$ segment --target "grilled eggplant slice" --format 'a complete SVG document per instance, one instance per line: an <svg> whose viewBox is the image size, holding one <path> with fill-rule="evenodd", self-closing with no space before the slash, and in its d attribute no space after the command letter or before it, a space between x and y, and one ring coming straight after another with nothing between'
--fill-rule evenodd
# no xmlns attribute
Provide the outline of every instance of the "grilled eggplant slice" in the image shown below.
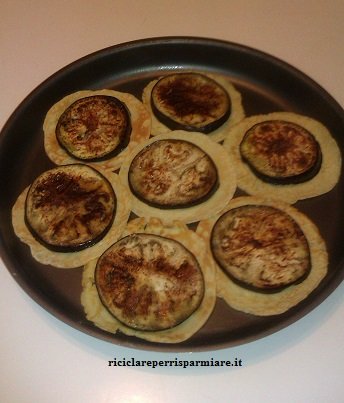
<svg viewBox="0 0 344 403"><path fill-rule="evenodd" d="M213 255L218 264L233 281L246 288L261 292L277 292L293 284L302 282L309 274L311 267L310 249L306 238L302 230L293 218L283 211L271 206L261 205L247 205L234 208L226 212L218 219L213 228L210 242Z"/></svg>
<svg viewBox="0 0 344 403"><path fill-rule="evenodd" d="M187 207L198 204L209 198L217 188L218 177L216 166L210 157L201 148L190 142L177 139L168 139L164 140L158 140L148 145L139 152L132 161L129 168L128 177L129 186L134 195L148 204L160 208L178 208Z"/></svg>
<svg viewBox="0 0 344 403"><path fill-rule="evenodd" d="M103 238L111 226L114 219L116 208L116 198L112 187L108 180L99 172L87 165L81 164L72 164L54 168L43 173L30 185L25 204L25 222L34 237L48 249L59 252L69 252L82 250L94 244Z"/></svg>
<svg viewBox="0 0 344 403"><path fill-rule="evenodd" d="M151 95L151 108L156 117L164 124L172 130L198 131L207 134L218 128L227 121L231 113L231 103L229 95L221 85L209 77L198 73L177 73L162 77L153 87Z"/></svg>
<svg viewBox="0 0 344 403"><path fill-rule="evenodd" d="M148 331L154 331L172 328L184 321L197 309L202 301L204 293L204 282L203 275L197 260L193 254L180 243L172 239L157 235L144 233L135 233L122 238L109 248L98 260L95 271L95 282L99 296L103 304L114 317L127 326L136 329Z"/></svg>
<svg viewBox="0 0 344 403"><path fill-rule="evenodd" d="M77 100L69 106L59 118L56 128L56 137L61 147L65 149L68 153L77 159L85 161L96 161L115 156L126 147L129 141L131 130L131 126L130 115L126 106L118 99L114 97L105 95L95 95L82 98Z"/></svg>
<svg viewBox="0 0 344 403"><path fill-rule="evenodd" d="M281 120L271 120L261 122L256 124L247 131L240 145L240 151L242 159L246 162L255 175L264 181L277 184L295 184L305 182L313 178L320 170L322 158L320 146L313 135L304 128L297 124Z"/></svg>

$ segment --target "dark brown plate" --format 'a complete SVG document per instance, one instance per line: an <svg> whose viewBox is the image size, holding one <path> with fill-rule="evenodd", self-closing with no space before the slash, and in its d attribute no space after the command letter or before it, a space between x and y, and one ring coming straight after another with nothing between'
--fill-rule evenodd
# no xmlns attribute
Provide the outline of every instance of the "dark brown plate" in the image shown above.
<svg viewBox="0 0 344 403"><path fill-rule="evenodd" d="M139 97L145 84L163 71L194 68L227 75L242 93L244 106L247 115L280 111L290 111L310 116L324 123L336 139L340 148L344 150L344 112L334 99L315 82L296 69L280 60L259 51L236 44L211 39L180 37L168 37L136 41L107 48L83 58L69 65L52 76L32 92L16 109L3 129L0 138L0 244L3 261L15 280L38 304L64 322L90 335L116 344L142 349L173 351L193 351L217 349L241 344L264 337L285 327L307 314L324 300L343 280L344 234L344 201L343 178L335 189L325 195L297 203L296 207L307 214L318 226L327 244L330 257L329 273L321 284L308 298L285 314L268 317L257 317L232 310L222 301L218 300L214 313L204 327L188 341L176 345L151 343L119 334L113 335L102 331L86 320L80 301L82 269L60 270L38 264L31 256L29 248L17 239L11 226L11 208L19 194L39 173L53 166L44 153L42 125L45 115L50 107L65 95L79 90L109 88L132 93Z"/></svg>

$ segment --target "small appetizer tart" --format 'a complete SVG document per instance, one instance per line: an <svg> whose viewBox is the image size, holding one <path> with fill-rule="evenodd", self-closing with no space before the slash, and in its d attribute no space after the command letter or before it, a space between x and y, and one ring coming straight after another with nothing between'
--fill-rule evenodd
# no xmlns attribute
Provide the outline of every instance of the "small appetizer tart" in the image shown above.
<svg viewBox="0 0 344 403"><path fill-rule="evenodd" d="M63 98L51 107L46 116L43 125L45 150L49 158L57 165L63 165L80 162L90 162L101 169L114 171L119 168L124 157L137 144L149 138L151 126L150 114L144 105L134 95L112 90L105 89L94 91L88 90L75 92Z"/></svg>
<svg viewBox="0 0 344 403"><path fill-rule="evenodd" d="M181 130L206 134L213 140L217 142L222 141L226 136L228 128L237 123L244 118L244 112L241 101L241 95L227 79L221 75L189 71L184 71L165 75L150 82L144 89L142 99L152 117L152 135L166 134L171 131Z"/></svg>
<svg viewBox="0 0 344 403"><path fill-rule="evenodd" d="M101 301L113 316L126 325L136 329L152 331L168 329L177 325L187 319L198 307L202 300L204 292L204 284L202 272L194 255L180 243L172 239L153 234L135 233L122 238L109 248L98 260L95 271L95 282Z"/></svg>
<svg viewBox="0 0 344 403"><path fill-rule="evenodd" d="M304 128L294 123L280 120L269 120L256 124L248 130L240 144L240 153L243 160L258 177L267 182L279 184L297 183L301 183L309 180L317 174L321 166L321 152L320 147L314 136Z"/></svg>
<svg viewBox="0 0 344 403"><path fill-rule="evenodd" d="M12 209L12 222L16 235L25 243L29 245L33 256L39 262L62 268L68 268L79 267L103 253L120 235L127 222L131 210L130 205L130 197L116 174L97 169L91 166L83 164L70 164L53 168L43 173L34 180L32 184L21 193Z"/></svg>
<svg viewBox="0 0 344 403"><path fill-rule="evenodd" d="M156 141L143 148L133 159L129 168L128 177L129 186L134 195L145 202L159 208L171 208L186 207L200 203L210 197L217 187L218 178L216 166L207 153L193 143L179 139L166 139Z"/></svg>
<svg viewBox="0 0 344 403"><path fill-rule="evenodd" d="M233 281L238 282L241 286L258 291L267 292L278 291L290 285L304 280L309 273L311 267L309 245L300 227L291 216L281 210L271 206L261 205L246 205L229 210L218 219L213 228L210 241L211 250L218 265L231 277Z"/></svg>
<svg viewBox="0 0 344 403"><path fill-rule="evenodd" d="M236 182L228 155L222 146L212 141L204 134L181 131L174 131L169 134L156 136L139 145L123 163L119 174L123 182L130 189L133 200L133 212L139 216L148 216L160 218L166 221L175 219L190 223L209 216L209 212L220 211L229 199L233 197L236 187Z"/></svg>
<svg viewBox="0 0 344 403"><path fill-rule="evenodd" d="M121 238L106 251L100 258L90 262L85 266L83 272L81 301L88 319L98 327L112 333L120 332L154 342L169 343L177 343L186 340L202 328L213 311L216 300L216 289L215 266L207 250L204 240L182 223L177 221L172 222L167 225L155 218L148 219L141 217L129 222Z"/></svg>
<svg viewBox="0 0 344 403"><path fill-rule="evenodd" d="M338 145L325 126L312 118L289 112L275 112L265 115L259 115L246 118L231 130L223 145L228 152L236 170L238 187L250 194L264 197L267 193L274 198L291 203L304 199L321 195L332 190L339 180L341 169L341 155Z"/></svg>
<svg viewBox="0 0 344 403"><path fill-rule="evenodd" d="M59 143L67 152L77 159L85 161L95 161L108 158L122 151L128 143L131 132L131 127L130 116L125 104L114 97L102 95L95 95L76 100L64 111L57 122L56 131L56 136Z"/></svg>
<svg viewBox="0 0 344 403"><path fill-rule="evenodd" d="M116 200L114 191L109 181L99 172L87 165L79 164L60 166L43 173L33 182L28 191L25 204L25 220L28 228L36 239L49 249L61 252L75 251L84 249L102 239L111 226L115 215L116 207Z"/></svg>
<svg viewBox="0 0 344 403"><path fill-rule="evenodd" d="M214 80L200 73L174 73L160 78L154 86L151 95L151 105L154 115L163 123L172 130L198 131L206 134L211 132L220 126L229 118L231 110L231 105L229 96L225 89L218 83Z"/></svg>
<svg viewBox="0 0 344 403"><path fill-rule="evenodd" d="M328 267L328 256L325 243L314 223L297 209L282 201L250 196L243 196L232 200L220 214L210 219L201 221L195 231L207 241L210 252L214 259L217 269L217 295L225 300L234 309L255 315L266 316L283 313L303 300L318 286L327 273Z"/></svg>

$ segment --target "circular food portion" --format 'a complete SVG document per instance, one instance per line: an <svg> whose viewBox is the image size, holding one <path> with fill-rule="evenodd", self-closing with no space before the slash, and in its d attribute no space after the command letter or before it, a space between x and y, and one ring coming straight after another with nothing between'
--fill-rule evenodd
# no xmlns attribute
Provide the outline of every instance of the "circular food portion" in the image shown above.
<svg viewBox="0 0 344 403"><path fill-rule="evenodd" d="M177 257L181 259L184 254L186 259L192 265L196 255L198 264L202 272L204 292L199 306L187 319L175 326L160 330L151 331L127 326L116 318L105 306L101 301L95 282L95 272L98 261L94 259L85 265L82 275L82 285L81 302L87 319L98 327L108 332L114 333L118 332L153 342L164 343L177 343L187 340L203 327L206 323L214 309L216 301L216 272L214 260L208 250L206 241L200 236L188 228L186 224L180 221L165 223L160 219L153 217L148 218L138 217L129 221L122 233L121 238L144 234L148 234L147 243L151 240L150 235L156 235L159 243L165 252L161 252L161 258L165 253L166 259L173 266L178 267ZM161 303L167 294L161 294L161 285L169 282L168 277L158 277L158 272L154 282ZM181 284L181 287L195 287L194 292L190 298L196 306L196 293L201 297L201 284L196 280L193 286L189 283ZM177 256L171 256L168 252L172 246L179 252ZM148 248L148 253L159 253L160 247L151 251L151 247ZM169 301L175 298L180 298L171 291ZM148 277L147 284L151 284L151 276ZM166 287L166 293L172 290ZM169 326L168 322L164 322L164 326ZM169 242L173 239L177 244ZM186 249L180 248L179 243ZM169 274L173 275L173 269ZM147 249L144 255L147 256ZM187 293L189 288L185 288Z"/></svg>
<svg viewBox="0 0 344 403"><path fill-rule="evenodd" d="M228 267L233 261L238 265L236 270L240 272L246 260L246 267L252 260L261 261L259 268L281 264L282 268L286 263L290 268L298 261L304 268L305 278L301 277L295 282L275 292L260 289L246 284L242 281L234 280L227 270L223 269L211 253L217 268L217 296L223 299L231 308L250 314L262 316L278 315L284 313L304 300L317 288L328 272L329 259L326 244L317 227L306 215L288 203L279 200L254 196L241 196L231 200L220 214L206 220L200 221L195 232L200 236L211 246L215 223L223 216L225 221L226 212L232 211L236 212L240 208L247 208L252 206L253 211L258 207L270 207L276 211L285 213L286 219L281 216L276 217L276 221L290 228L290 234L295 234L293 243L293 236L289 237L284 228L281 232L281 240L286 239L285 248L278 238L279 226L275 224L270 230L267 225L257 228L258 240L256 235L251 236L250 231L240 231L243 235L240 239L238 232L240 225L233 233L232 242L238 238L237 246L242 245L242 249L236 248L233 255L228 252L228 259L226 263L226 252L223 258ZM261 236L265 233L271 232L271 241L275 240L277 249L273 249L273 242L268 242L268 236ZM271 257L262 253L262 246L265 241L265 249L271 251ZM299 227L307 241L307 247L297 227ZM279 242L284 253L278 254ZM235 224L233 215L229 220L229 224ZM307 274L307 259L310 263L310 270ZM247 234L247 240L252 239L251 246L245 240ZM229 232L233 231L230 225L225 230ZM287 280L290 275L282 277ZM279 279L273 283L277 286ZM291 274L295 279L299 276ZM291 255L294 251L295 259ZM246 228L250 229L249 223ZM283 256L287 259L282 261ZM274 256L275 260L270 263ZM297 224L296 228L293 220Z"/></svg>
<svg viewBox="0 0 344 403"><path fill-rule="evenodd" d="M113 316L126 325L132 328L148 331L162 330L171 328L186 320L200 306L204 293L204 281L201 269L194 255L181 244L175 240L158 235L143 233L135 233L122 238L107 250L98 260L95 271L95 282L101 301Z"/></svg>
<svg viewBox="0 0 344 403"><path fill-rule="evenodd" d="M300 183L308 180L315 176L319 171L321 164L321 152L320 147L314 136L308 131L300 125L291 122L280 120L268 120L256 124L248 130L240 144L240 152L243 159L257 176L267 182L283 184L294 183Z"/></svg>
<svg viewBox="0 0 344 403"><path fill-rule="evenodd" d="M34 238L51 250L62 252L78 251L86 248L101 240L110 228L114 219L116 208L116 198L110 182L99 172L89 166L81 164L72 164L51 169L43 173L32 183L27 194L25 204L25 221Z"/></svg>
<svg viewBox="0 0 344 403"><path fill-rule="evenodd" d="M161 208L177 208L191 206L202 202L211 196L217 187L218 179L216 166L208 154L196 145L190 142L179 139L166 139L152 142L140 151L131 162L128 173L128 183L134 195L148 204Z"/></svg>
<svg viewBox="0 0 344 403"><path fill-rule="evenodd" d="M273 113L251 116L246 118L231 128L223 144L229 155L236 173L238 187L249 195L263 197L267 196L290 203L324 194L332 190L337 184L340 178L342 161L341 152L335 139L326 127L318 121L310 117L290 112L273 112ZM264 134L265 130L268 134Z"/></svg>
<svg viewBox="0 0 344 403"><path fill-rule="evenodd" d="M218 83L209 77L202 74L189 72L190 73L180 73L170 74L158 80L152 89L151 98L151 103L152 111L158 119L172 130L198 131L204 133L210 133L219 127L229 118L231 111L231 104L229 96L225 89Z"/></svg>
<svg viewBox="0 0 344 403"><path fill-rule="evenodd" d="M64 165L83 162L92 162L92 166L103 171L115 171L120 167L124 158L138 144L150 137L151 127L151 115L146 106L132 94L106 89L99 90L84 90L75 92L65 96L52 105L46 114L43 125L44 137L44 149L50 160L56 165ZM64 114L68 130L61 127L63 136L71 144L64 146L58 139L56 130ZM79 105L81 109L77 114L74 107ZM76 151L83 155L77 155ZM66 115L66 111L71 112Z"/></svg>
<svg viewBox="0 0 344 403"><path fill-rule="evenodd" d="M81 160L93 161L112 156L119 152L128 144L131 131L130 115L124 103L114 97L106 95L95 95L78 99L74 102L63 112L58 121L56 128L56 136L59 143L64 149L74 157Z"/></svg>
<svg viewBox="0 0 344 403"><path fill-rule="evenodd" d="M228 77L220 74L215 74L207 72L192 70L186 70L177 72L172 74L168 72L153 80L148 83L143 90L142 95L142 101L151 116L151 135L154 136L167 134L172 131L183 130L186 135L191 132L203 133L214 142L219 142L223 140L227 137L229 129L241 121L245 116L245 112L243 106L241 93L232 83ZM192 130L188 127L195 118L191 113L188 117L189 122L185 122L181 121L182 116L179 117L180 123L168 117L167 112L163 111L159 113L153 105L152 96L153 89L160 80L162 84L165 77L174 77L178 78L179 74L184 75L190 75L193 77L199 77L208 79L216 84L215 88L219 88L219 95L224 90L226 95L223 99L224 103L222 104L223 114L221 119L221 108L218 108L213 117L204 113L203 118L209 119L207 123L199 120L198 126ZM228 97L228 104L229 112L227 117L225 112L227 101L224 99ZM210 131L202 131L202 125L207 126L208 123ZM171 107L172 113L172 117L176 114ZM201 99L200 96L195 95L195 99ZM188 96L191 96L190 91L187 91ZM168 105L164 103L164 108L168 107ZM220 125L216 128L215 127L217 123ZM162 105L161 101L158 105ZM192 103L196 102L193 99ZM209 99L205 101L208 103Z"/></svg>
<svg viewBox="0 0 344 403"><path fill-rule="evenodd" d="M264 292L276 292L295 283L303 281L309 273L311 268L310 250L307 240L301 228L292 217L285 212L272 206L262 205L247 205L230 209L218 219L213 228L210 242L213 255L220 267L236 282L245 287Z"/></svg>

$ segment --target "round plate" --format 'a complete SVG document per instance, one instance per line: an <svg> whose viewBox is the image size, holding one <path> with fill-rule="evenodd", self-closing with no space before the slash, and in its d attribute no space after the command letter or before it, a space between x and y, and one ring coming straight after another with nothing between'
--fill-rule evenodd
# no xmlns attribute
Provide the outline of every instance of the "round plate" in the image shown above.
<svg viewBox="0 0 344 403"><path fill-rule="evenodd" d="M79 90L109 88L132 93L140 99L144 85L164 71L186 69L197 69L226 75L242 94L246 116L277 111L290 111L310 116L322 122L332 133L343 151L344 112L334 99L321 87L298 70L280 60L259 51L236 44L212 39L184 37L167 37L135 41L111 47L92 54L69 65L52 76L32 92L16 109L3 129L0 138L0 188L5 189L0 198L0 244L3 261L14 278L27 293L46 310L68 324L90 335L120 345L141 349L175 351L195 351L217 349L245 343L266 336L287 326L305 315L324 300L343 279L344 212L342 207L344 203L343 178L332 191L322 196L299 202L295 206L308 215L317 225L327 244L330 258L328 274L318 288L305 300L284 314L267 317L258 317L233 310L222 301L218 299L214 312L205 326L190 339L177 345L152 343L120 334L113 335L102 331L86 320L80 301L82 269L62 270L39 264L32 258L28 247L19 241L13 231L11 221L11 208L19 194L43 171L53 166L44 152L42 124L48 109L65 95Z"/></svg>

